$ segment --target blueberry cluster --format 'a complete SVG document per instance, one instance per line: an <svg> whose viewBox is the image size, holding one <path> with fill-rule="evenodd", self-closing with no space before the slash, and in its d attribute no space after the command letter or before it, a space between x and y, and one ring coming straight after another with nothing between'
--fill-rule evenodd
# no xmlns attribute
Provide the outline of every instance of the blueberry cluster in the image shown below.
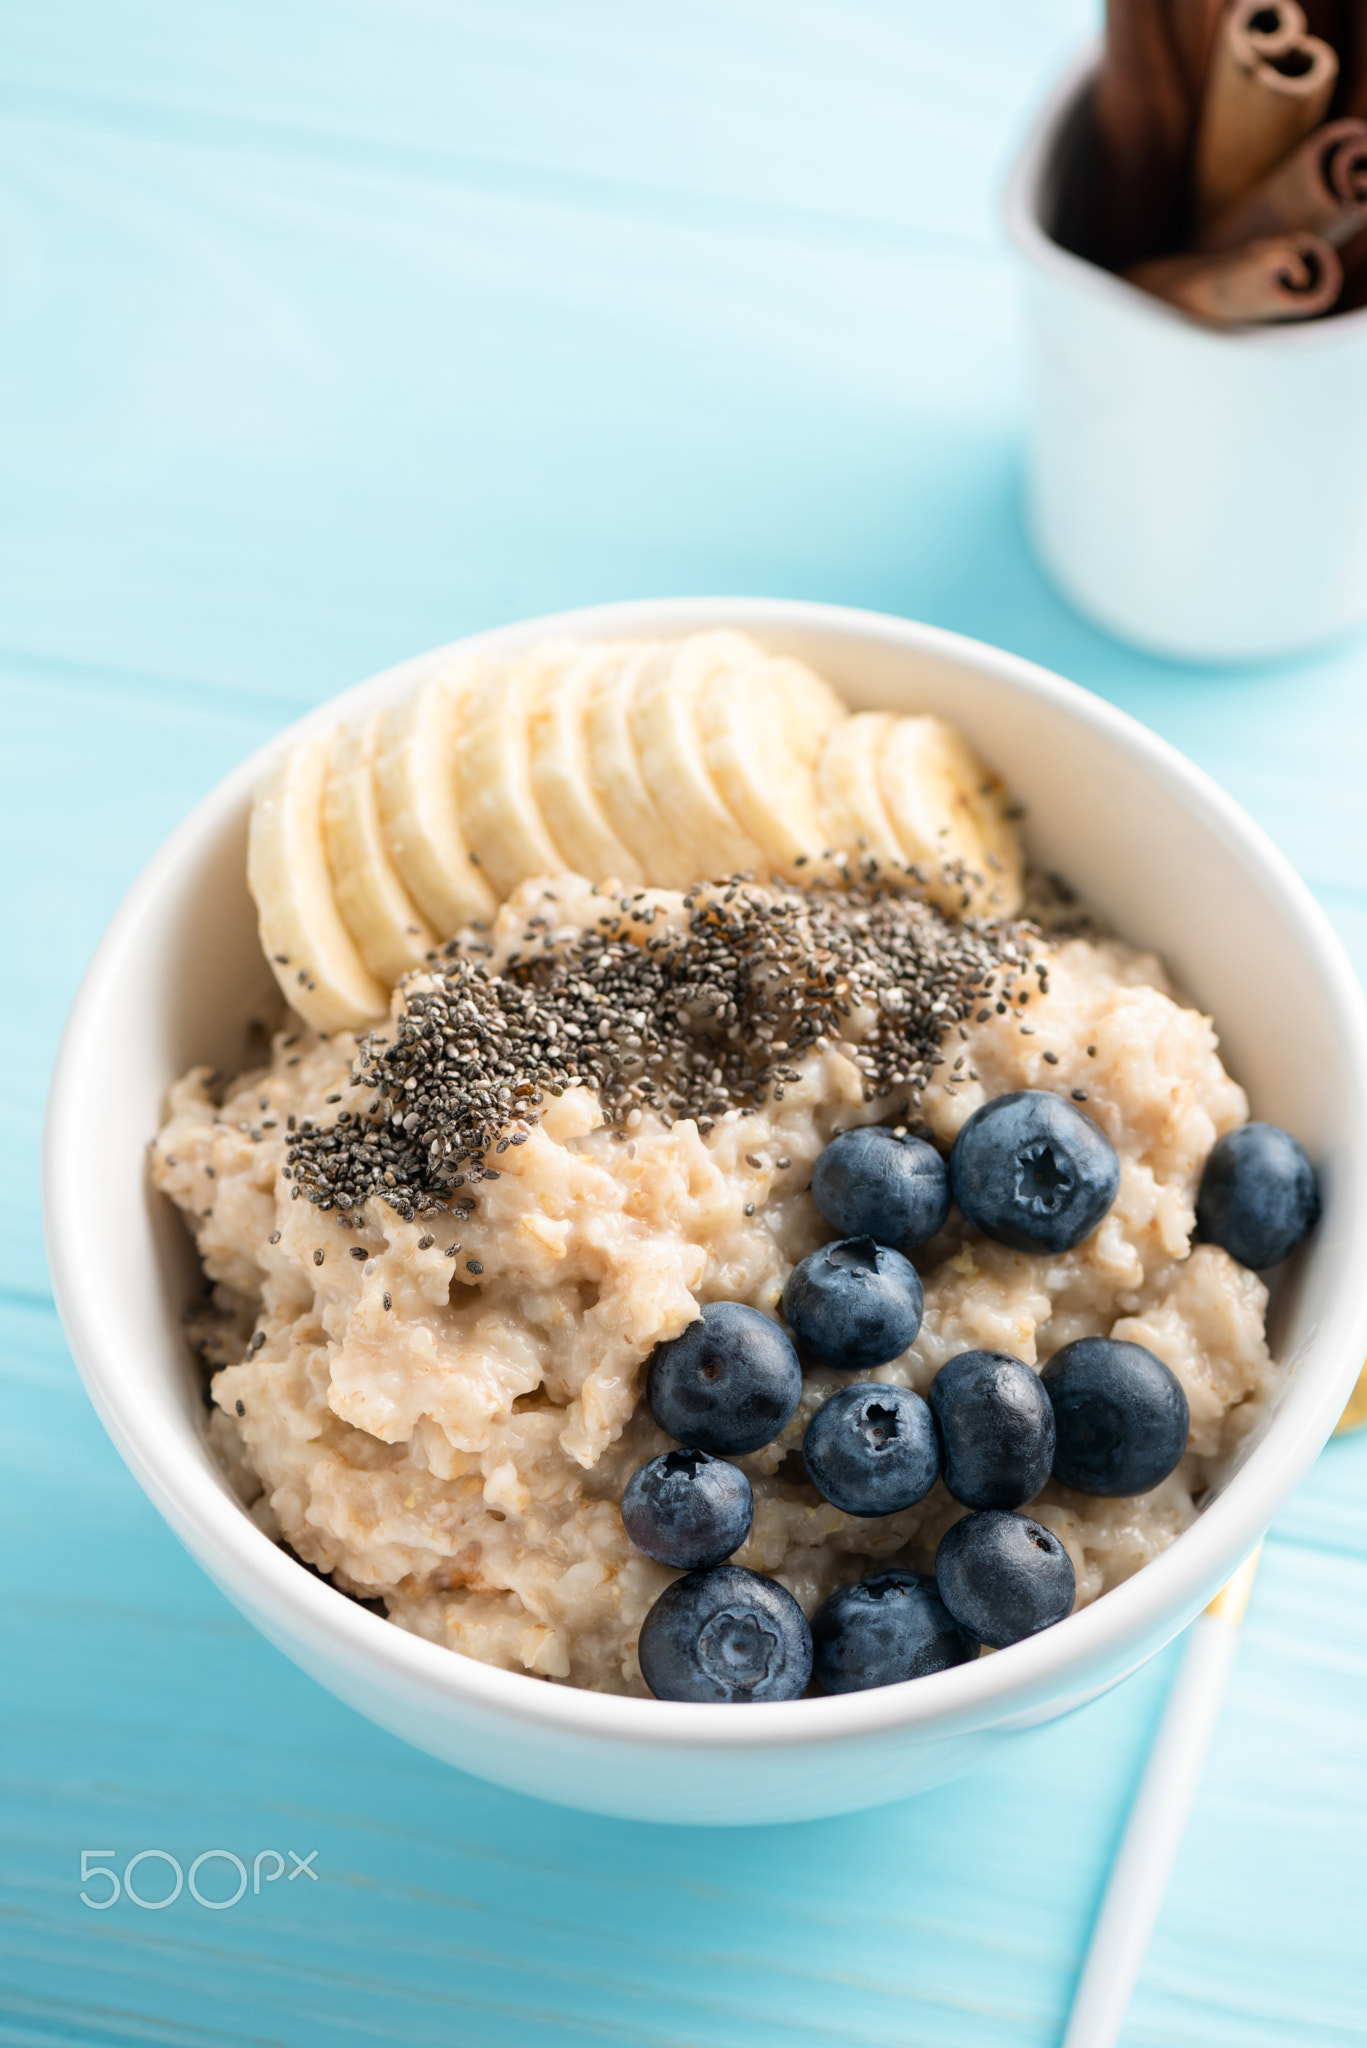
<svg viewBox="0 0 1367 2048"><path fill-rule="evenodd" d="M963 1216L986 1237L1026 1253L1049 1255L1072 1249L1092 1233L1109 1210L1119 1189L1119 1160L1101 1129L1068 1101L1044 1091L1024 1090L993 1098L968 1118L955 1140L949 1164L949 1188ZM1259 1271L1279 1264L1293 1252L1319 1219L1320 1197L1315 1171L1297 1139L1276 1126L1252 1122L1228 1132L1214 1147L1203 1170L1196 1206L1198 1231L1244 1265Z"/></svg>
<svg viewBox="0 0 1367 2048"><path fill-rule="evenodd" d="M695 1701L756 1701L798 1698L813 1679L831 1693L891 1684L947 1668L1036 1634L1071 1613L1077 1587L1069 1553L1056 1533L1022 1512L1050 1479L1091 1496L1126 1497L1151 1491L1173 1471L1187 1448L1189 1409L1180 1381L1144 1347L1097 1335L1064 1345L1039 1373L1007 1352L968 1350L943 1364L925 1399L905 1388L859 1377L827 1398L806 1426L801 1453L807 1476L825 1499L851 1517L891 1516L923 1500L938 1479L966 1512L941 1538L932 1576L885 1569L831 1595L809 1626L795 1599L771 1578L728 1562L750 1534L754 1504L749 1479L731 1460L771 1444L796 1414L803 1382L798 1348L779 1322L739 1302L711 1303L680 1337L656 1348L646 1393L655 1421L681 1445L640 1468L627 1485L621 1513L629 1536L652 1559L683 1571L646 1616L640 1636L641 1671L658 1698ZM1119 1190L1119 1161L1102 1131L1067 1102L1035 1090L992 1100L964 1124L947 1164L929 1143L873 1126L834 1139L817 1161L811 1189L823 1218L842 1235L800 1262L781 1299L786 1324L811 1359L862 1376L900 1356L917 1338L923 1310L922 1282L908 1255L943 1229L953 1200L984 1236L1042 1256L1070 1249L1097 1227ZM1206 1167L1198 1211L1204 1232L1249 1264L1273 1264L1298 1243L1319 1213L1315 1176L1296 1141L1269 1126L1248 1125L1220 1142Z"/></svg>

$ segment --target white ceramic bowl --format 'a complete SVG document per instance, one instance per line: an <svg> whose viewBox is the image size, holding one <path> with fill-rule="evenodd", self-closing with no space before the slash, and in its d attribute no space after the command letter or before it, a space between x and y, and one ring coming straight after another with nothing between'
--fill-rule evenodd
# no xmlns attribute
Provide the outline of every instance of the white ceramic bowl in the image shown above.
<svg viewBox="0 0 1367 2048"><path fill-rule="evenodd" d="M1025 802L1033 858L1068 875L1129 939L1161 950L1182 982L1218 1018L1226 1058L1262 1117L1295 1130L1321 1168L1324 1219L1279 1292L1273 1340L1286 1372L1269 1423L1188 1534L1135 1578L1045 1634L978 1662L890 1689L736 1709L592 1695L480 1665L401 1631L312 1576L260 1534L230 1494L205 1446L203 1399L180 1332L181 1309L198 1284L181 1219L149 1185L146 1158L168 1084L194 1061L232 1067L241 1057L241 1022L269 986L245 881L246 816L260 758L245 763L199 806L148 867L111 925L77 998L59 1057L46 1131L46 1236L59 1309L88 1389L120 1453L167 1521L227 1596L286 1654L351 1705L433 1755L518 1790L591 1810L645 1820L751 1824L825 1815L902 1797L961 1773L1009 1738L1078 1707L1127 1675L1185 1625L1253 1545L1331 1432L1367 1346L1360 1254L1367 1228L1367 1014L1354 976L1315 902L1271 844L1216 786L1162 742L1096 697L1019 659L944 631L872 614L788 602L687 600L609 606L506 628L482 642L509 651L553 630L592 636L660 636L729 623L808 660L856 705L937 710L962 726ZM354 714L412 684L440 657L429 654L358 688L314 716Z"/></svg>
<svg viewBox="0 0 1367 2048"><path fill-rule="evenodd" d="M1069 69L1042 112L1011 174L1006 195L1007 226L1025 264L1030 377L1029 517L1037 551L1066 594L1105 628L1150 649L1196 661L1261 660L1323 642L1367 620L1367 309L1304 323L1216 332L1073 253L1055 238L1077 174L1096 53L1091 50Z"/></svg>

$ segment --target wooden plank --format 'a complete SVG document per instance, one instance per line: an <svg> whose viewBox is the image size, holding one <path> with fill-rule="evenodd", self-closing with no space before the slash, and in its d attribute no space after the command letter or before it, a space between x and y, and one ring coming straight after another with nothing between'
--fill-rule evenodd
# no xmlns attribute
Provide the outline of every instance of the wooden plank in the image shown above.
<svg viewBox="0 0 1367 2048"><path fill-rule="evenodd" d="M1071 51L1088 17L1075 0L1037 0L1028 12L995 1L961 8L851 0L841 6L702 0L687 11L586 0L569 15L552 0L524 0L515 10L427 0L344 0L323 10L312 0L248 0L228 12L206 0L149 0L115 14L95 0L64 0L14 24L0 62L0 81L23 112L67 112L84 126L108 125L215 146L233 140L256 155L279 150L356 166L405 160L452 182L516 181L607 208L663 211L692 204L706 226L753 207L769 216L993 242L996 216L989 171L1006 134Z"/></svg>

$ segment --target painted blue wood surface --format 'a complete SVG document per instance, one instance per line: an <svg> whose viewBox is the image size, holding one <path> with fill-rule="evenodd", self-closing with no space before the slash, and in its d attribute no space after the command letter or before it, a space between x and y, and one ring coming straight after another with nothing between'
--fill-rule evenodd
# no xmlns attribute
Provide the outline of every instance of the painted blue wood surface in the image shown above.
<svg viewBox="0 0 1367 2048"><path fill-rule="evenodd" d="M496 1792L412 1753L329 1699L250 1632L189 1563L115 1458L81 1392L51 1310L35 1208L41 1098L65 1007L108 913L167 830L231 763L303 708L399 656L500 619L613 596L758 591L868 604L972 631L1047 662L1142 716L1217 774L1286 848L1367 968L1367 716L1360 644L1281 670L1211 674L1158 665L1105 640L1066 609L1032 563L1019 523L1020 351L1017 281L995 214L1002 169L1047 79L1092 23L1085 0L699 0L687 7L650 0L55 0L5 10L0 49L0 660L5 930L1 1208L0 2041L9 2044L669 2044L669 2048L1042 2048L1056 2040L1090 1919L1172 1666L1171 1655L994 1770L915 1803L797 1829L679 1832L596 1821ZM1323 2048L1367 2039L1367 1439L1331 1445L1270 1542L1212 1760L1125 2041ZM164 1848L184 1863L212 1848L317 1852L316 1871L214 1914L184 1895L162 1913L80 1904L80 1850Z"/></svg>

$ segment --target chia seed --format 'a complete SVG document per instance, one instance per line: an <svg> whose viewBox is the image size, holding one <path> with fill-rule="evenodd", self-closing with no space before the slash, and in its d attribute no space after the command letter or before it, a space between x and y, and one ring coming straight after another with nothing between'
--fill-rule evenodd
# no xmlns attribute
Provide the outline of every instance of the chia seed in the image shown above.
<svg viewBox="0 0 1367 2048"><path fill-rule="evenodd" d="M667 1124L691 1117L704 1137L719 1119L750 1114L800 1079L797 1061L836 1044L857 1068L866 1102L897 1092L914 1101L943 1062L939 1047L946 1032L972 1018L990 992L1000 1013L1029 968L1034 926L950 922L904 884L880 881L872 869L852 887L759 887L739 877L719 887L694 886L683 898L687 924L643 939L613 904L599 923L546 952L533 928L501 972L455 944L407 986L391 1039L370 1035L360 1040L351 1085L367 1088L371 1106L321 1128L306 1117L288 1141L286 1174L313 1204L356 1209L377 1195L406 1220L452 1203L456 1188L499 1177L490 1160L537 1125L547 1101L578 1085L593 1089L616 1136L648 1109ZM869 1025L858 1044L845 1041L846 1021L858 1009Z"/></svg>

